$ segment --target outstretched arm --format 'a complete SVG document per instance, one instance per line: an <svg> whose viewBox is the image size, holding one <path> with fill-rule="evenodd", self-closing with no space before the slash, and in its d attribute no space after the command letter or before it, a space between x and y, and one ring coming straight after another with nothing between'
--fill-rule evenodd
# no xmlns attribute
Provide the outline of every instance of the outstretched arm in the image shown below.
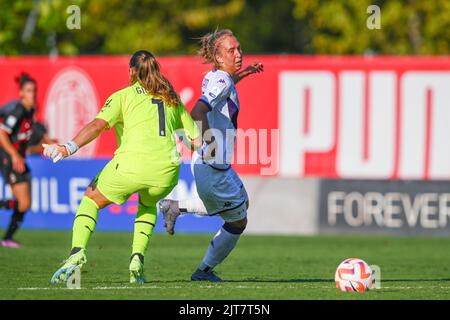
<svg viewBox="0 0 450 320"><path fill-rule="evenodd" d="M102 131L108 127L108 122L102 119L97 118L92 121L83 127L77 135L70 141L66 143L61 145L55 144L50 145L46 144L43 144L44 150L43 154L53 159L53 162L56 162L75 153L78 149L84 146L95 139L100 135Z"/></svg>
<svg viewBox="0 0 450 320"><path fill-rule="evenodd" d="M237 84L239 81L248 76L255 73L259 73L264 71L264 67L263 64L258 62L259 63L254 63L251 65L250 65L243 70L234 74L232 78L233 78L234 83Z"/></svg>
<svg viewBox="0 0 450 320"><path fill-rule="evenodd" d="M102 132L102 131L106 129L108 125L108 122L102 119L96 118L81 129L79 133L74 137L72 141L74 141L78 146L80 148L86 145L98 137Z"/></svg>

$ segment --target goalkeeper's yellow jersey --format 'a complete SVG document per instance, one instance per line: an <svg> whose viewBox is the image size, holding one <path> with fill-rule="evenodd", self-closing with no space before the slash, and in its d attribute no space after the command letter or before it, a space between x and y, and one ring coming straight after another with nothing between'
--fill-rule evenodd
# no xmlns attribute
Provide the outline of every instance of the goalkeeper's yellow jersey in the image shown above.
<svg viewBox="0 0 450 320"><path fill-rule="evenodd" d="M140 84L136 83L112 94L107 100L96 118L102 119L108 122L108 129L114 127L118 143L118 147L114 154L118 172L135 181L147 185L165 187L172 186L177 183L181 157L176 148L176 132L181 129L188 138L194 139L200 136L200 131L183 104L176 106L167 105L159 97L148 94Z"/></svg>

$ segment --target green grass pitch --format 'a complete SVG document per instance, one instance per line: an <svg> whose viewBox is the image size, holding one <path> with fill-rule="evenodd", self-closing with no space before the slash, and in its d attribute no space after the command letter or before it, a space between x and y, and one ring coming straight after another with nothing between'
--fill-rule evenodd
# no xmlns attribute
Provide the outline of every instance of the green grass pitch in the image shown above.
<svg viewBox="0 0 450 320"><path fill-rule="evenodd" d="M218 275L229 281L218 284L189 282L190 275L201 260L212 235L202 234L177 234L173 237L160 233L153 237L146 259L146 276L150 282L143 285L132 285L128 283L128 266L132 233L95 232L88 249L88 262L82 269L81 290L70 290L61 285L51 285L49 280L61 261L67 256L70 246L71 232L30 231L22 230L17 237L26 246L20 250L0 248L0 299L225 299L450 299L450 238L373 237L365 236L267 236L245 235L241 238L236 249L224 263L217 268ZM380 265L382 275L381 288L363 293L347 293L337 291L334 282L335 267L343 260L350 257L362 258L370 264Z"/></svg>

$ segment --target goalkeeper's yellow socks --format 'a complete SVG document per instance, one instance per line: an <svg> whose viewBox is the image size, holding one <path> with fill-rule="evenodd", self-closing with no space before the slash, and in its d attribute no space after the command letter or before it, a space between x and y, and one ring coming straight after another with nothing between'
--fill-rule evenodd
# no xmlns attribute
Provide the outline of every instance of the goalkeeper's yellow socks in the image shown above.
<svg viewBox="0 0 450 320"><path fill-rule="evenodd" d="M144 256L148 246L150 238L153 232L154 227L156 223L157 217L157 213L156 204L152 204L151 206L145 206L140 203L139 204L134 225L134 233L132 249L132 254L140 254Z"/></svg>
<svg viewBox="0 0 450 320"><path fill-rule="evenodd" d="M95 229L98 217L99 208L95 202L91 199L85 196L82 199L77 211L73 226L72 248L81 248L85 249L89 240L91 235Z"/></svg>

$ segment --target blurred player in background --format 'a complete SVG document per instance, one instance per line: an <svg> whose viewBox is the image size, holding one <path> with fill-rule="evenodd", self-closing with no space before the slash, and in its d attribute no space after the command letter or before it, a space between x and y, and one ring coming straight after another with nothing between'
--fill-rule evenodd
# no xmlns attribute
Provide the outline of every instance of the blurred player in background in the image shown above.
<svg viewBox="0 0 450 320"><path fill-rule="evenodd" d="M112 160L97 174L86 191L77 211L73 227L72 249L69 257L51 279L52 283L66 282L76 267L82 267L86 262L86 248L91 235L96 226L99 210L112 203L123 204L134 193L138 192L139 196L138 210L136 216L131 258L129 267L131 283L144 283L144 256L157 219L156 203L168 194L178 182L180 163L180 155L176 149L176 140L174 134L177 129L184 129L193 147L201 145L200 132L169 81L162 74L157 60L150 52L142 50L134 53L129 64L129 74L131 85L112 94L94 120L86 125L73 139L62 145L44 145L44 154L56 161L74 154L77 150L96 138L106 129L114 127L118 141L118 147Z"/></svg>
<svg viewBox="0 0 450 320"><path fill-rule="evenodd" d="M198 54L214 66L213 70L207 73L202 82L202 95L191 112L193 119L201 122L204 141L201 149L193 154L192 167L197 189L200 199L194 198L181 201L176 201L165 199L160 202L160 209L164 216L168 233L173 235L176 218L182 213L191 213L203 215L219 215L224 219L225 223L211 241L203 260L191 277L192 281L223 281L213 272L213 268L223 261L234 248L247 223L247 212L249 201L247 193L241 180L231 166L233 155L239 109L238 94L234 85L247 76L264 71L261 63L253 64L241 71L243 57L242 50L238 41L231 31L224 29L208 34L201 38L201 47Z"/></svg>
<svg viewBox="0 0 450 320"><path fill-rule="evenodd" d="M9 184L13 193L14 199L4 199L0 200L0 208L5 209L12 209L13 213L5 234L0 244L4 247L16 248L20 248L21 244L14 240L13 237L23 221L26 212L31 206L31 183L30 171L25 160L27 154L41 152L42 148L40 144L50 142L45 126L33 120L36 104L36 81L30 77L27 73L23 73L16 79L20 88L20 99L9 103L0 109L0 165L5 183Z"/></svg>
<svg viewBox="0 0 450 320"><path fill-rule="evenodd" d="M41 122L35 121L32 126L32 131L31 136L28 142L26 151L27 155L33 155L42 154L43 148L42 144L46 144L57 143L57 139L49 138L47 127Z"/></svg>

